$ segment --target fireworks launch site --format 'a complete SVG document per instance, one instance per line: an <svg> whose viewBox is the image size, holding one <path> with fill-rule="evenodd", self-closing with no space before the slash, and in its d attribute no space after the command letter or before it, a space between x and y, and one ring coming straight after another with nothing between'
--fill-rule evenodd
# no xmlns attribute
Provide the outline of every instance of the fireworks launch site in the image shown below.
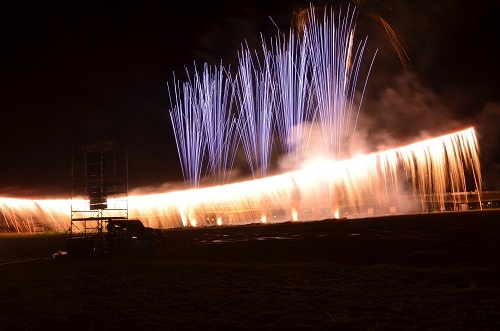
<svg viewBox="0 0 500 331"><path fill-rule="evenodd" d="M297 13L293 29L263 42L257 51L242 43L236 68L206 65L186 70L187 79L169 83L170 116L184 181L175 189L129 189L128 159L134 157L116 141L110 140L78 146L72 154L70 199L0 197L0 305L2 330L107 330L254 330L258 329L345 330L500 330L500 191L483 191L480 150L475 128L470 126L385 149L365 151L357 133L364 94L376 56L363 60L368 41L355 36L356 9L337 10L311 7Z"/></svg>

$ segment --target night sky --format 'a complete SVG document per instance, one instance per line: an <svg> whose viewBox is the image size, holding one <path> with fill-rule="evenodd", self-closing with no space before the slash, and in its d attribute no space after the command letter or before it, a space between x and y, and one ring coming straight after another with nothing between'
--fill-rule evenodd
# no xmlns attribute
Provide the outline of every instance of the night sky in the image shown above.
<svg viewBox="0 0 500 331"><path fill-rule="evenodd" d="M183 180L169 115L170 105L167 85L185 74L185 67L221 64L235 66L239 47L245 41L259 49L261 32L265 37L273 37L278 29L288 32L294 9L309 7L309 1L257 1L242 4L237 2L207 1L195 5L191 2L129 2L111 3L84 1L79 5L50 1L1 3L0 8L1 61L0 88L1 129L0 197L54 196L69 197L71 187L71 154L80 145L114 139L129 152L129 188L154 187ZM361 1L356 33L360 37L368 36L367 61L378 50L362 107L358 136L365 139L365 151L376 151L474 125L478 133L485 179L485 189L500 189L500 102L499 55L497 50L500 7L496 1L413 1ZM410 63L407 67L401 63L383 28L373 18L375 14L384 18L404 42ZM316 1L316 5L345 6L348 2L334 1Z"/></svg>

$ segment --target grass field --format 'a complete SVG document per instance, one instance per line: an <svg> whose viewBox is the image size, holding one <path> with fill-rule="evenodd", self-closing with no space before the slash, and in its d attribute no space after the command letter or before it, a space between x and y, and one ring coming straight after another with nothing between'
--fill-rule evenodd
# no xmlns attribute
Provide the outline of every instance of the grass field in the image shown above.
<svg viewBox="0 0 500 331"><path fill-rule="evenodd" d="M500 330L500 211L491 210L388 217L355 220L251 225L235 227L165 229L166 241L162 249L147 252L106 255L84 258L51 258L54 251L67 249L64 234L0 235L0 330L253 330L257 329L284 330Z"/></svg>

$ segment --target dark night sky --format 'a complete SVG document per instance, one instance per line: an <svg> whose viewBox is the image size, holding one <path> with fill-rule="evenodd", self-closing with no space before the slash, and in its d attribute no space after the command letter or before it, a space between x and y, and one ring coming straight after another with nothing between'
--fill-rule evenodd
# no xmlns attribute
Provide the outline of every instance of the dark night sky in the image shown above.
<svg viewBox="0 0 500 331"><path fill-rule="evenodd" d="M173 7L165 2L117 2L113 5L86 1L79 5L48 1L2 3L0 7L1 65L0 82L1 138L0 196L68 196L70 192L71 154L79 145L113 139L129 150L129 184L131 188L180 182L182 176L170 122L167 83L173 82L173 72L181 78L185 66L191 69L194 64L234 64L240 43L246 40L258 47L261 33L268 37L274 37L277 25L282 31L288 31L293 10L310 5L308 1L256 1L247 4L206 1L201 5L177 1ZM496 1L416 1L412 4L394 1L363 1L359 10L357 34L368 37L368 59L375 48L379 50L364 99L359 133L360 137L370 137L370 148L396 147L415 138L428 137L474 124L480 137L481 159L484 164L487 189L500 189L500 137L497 129L500 122L500 88L497 46L499 39L497 35L500 9ZM381 27L370 17L374 12L388 21L405 43L411 64L404 69ZM338 5L339 1L317 1L318 5Z"/></svg>

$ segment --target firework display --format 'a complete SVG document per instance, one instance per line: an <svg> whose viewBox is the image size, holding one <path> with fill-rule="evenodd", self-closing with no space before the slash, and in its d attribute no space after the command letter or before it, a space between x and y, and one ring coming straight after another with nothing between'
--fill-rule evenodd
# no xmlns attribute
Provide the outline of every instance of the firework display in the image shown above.
<svg viewBox="0 0 500 331"><path fill-rule="evenodd" d="M363 91L357 96L357 86L366 40L365 38L354 48L354 9L335 16L332 10L319 20L313 7L301 22L300 37L291 30L287 36L279 34L269 42L262 40L262 48L259 52L250 50L245 43L239 53L239 64L234 78L222 67L216 68L205 65L201 73L196 71L186 83L174 82L172 90L171 118L184 177L190 188L198 188L200 183L223 184L229 179L236 151L242 149L253 178L263 178L268 176L272 155L281 159L288 158L289 168L294 168L313 156L309 148L312 135L316 133L319 137L320 150L316 152L329 159L339 160L349 158L360 109Z"/></svg>
<svg viewBox="0 0 500 331"><path fill-rule="evenodd" d="M364 91L374 57L362 68L366 38L355 44L355 9L337 13L326 10L320 18L312 7L301 23L299 35L293 29L268 41L262 40L262 49L255 51L243 44L239 53L239 63L234 73L220 65L215 67L204 65L201 73L197 71L185 82L176 81L170 86L171 100L170 114L186 189L156 194L138 195L130 194L128 198L128 216L156 229L189 226L237 225L261 222L309 221L329 218L354 217L428 211L456 210L465 201L458 192L481 191L481 176L478 145L474 129L470 128L390 150L358 156L351 155ZM21 200L0 198L1 221L18 232L33 231L37 225L56 231L67 230L70 221L69 202L62 200ZM242 181L231 177L237 155L244 155L251 179ZM286 171L271 176L272 162L283 164ZM357 85L362 71L366 73L363 84Z"/></svg>

